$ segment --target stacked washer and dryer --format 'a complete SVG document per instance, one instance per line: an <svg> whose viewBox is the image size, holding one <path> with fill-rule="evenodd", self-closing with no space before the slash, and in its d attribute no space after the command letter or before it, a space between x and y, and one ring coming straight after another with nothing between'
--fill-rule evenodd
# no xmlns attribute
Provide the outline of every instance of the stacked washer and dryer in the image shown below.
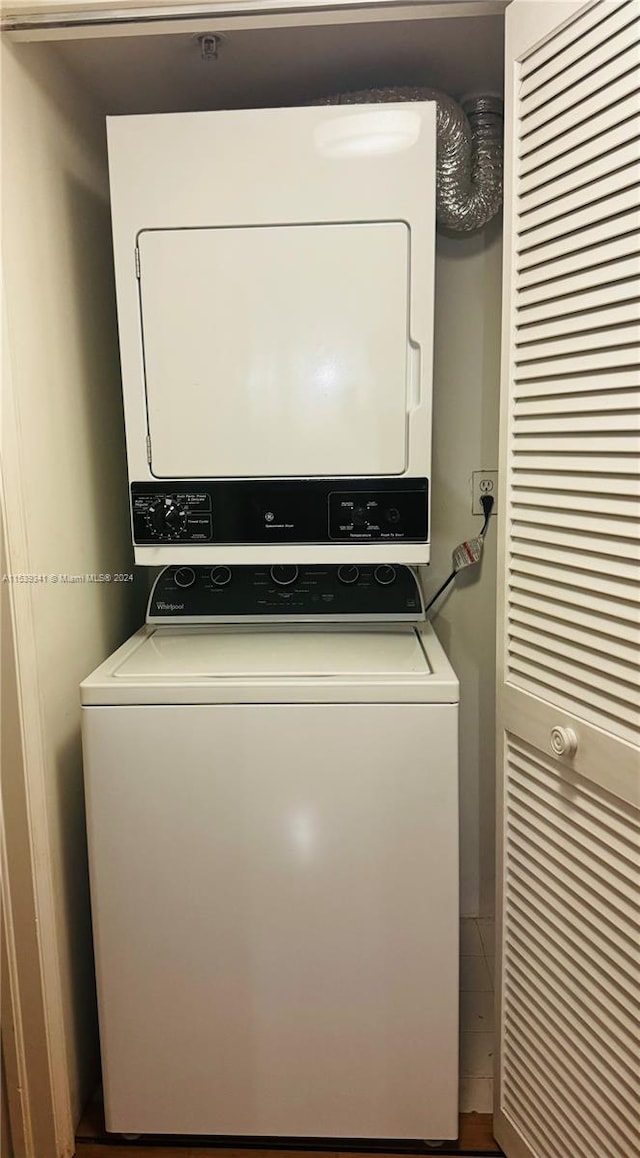
<svg viewBox="0 0 640 1158"><path fill-rule="evenodd" d="M106 1124L108 1131L142 1134L381 1139L443 1139L457 1136L458 1032L458 682L426 617L416 566L429 560L429 533L435 201L435 105L419 103L295 108L113 118L107 124L133 543L137 563L158 567L145 625L81 685L87 816Z"/></svg>

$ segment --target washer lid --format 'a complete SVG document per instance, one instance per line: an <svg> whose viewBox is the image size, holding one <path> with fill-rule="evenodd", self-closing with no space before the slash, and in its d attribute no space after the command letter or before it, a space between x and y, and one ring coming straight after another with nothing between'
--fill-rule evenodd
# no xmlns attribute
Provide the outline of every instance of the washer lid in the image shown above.
<svg viewBox="0 0 640 1158"><path fill-rule="evenodd" d="M210 627L145 627L135 634L80 685L83 705L102 705L279 703L458 703L459 684L430 623L365 626L277 627L214 626Z"/></svg>
<svg viewBox="0 0 640 1158"><path fill-rule="evenodd" d="M115 678L125 680L165 679L176 682L221 679L343 678L352 676L395 677L429 675L432 670L419 636L413 627L403 626L375 630L265 630L257 631L162 628L150 634L112 673Z"/></svg>

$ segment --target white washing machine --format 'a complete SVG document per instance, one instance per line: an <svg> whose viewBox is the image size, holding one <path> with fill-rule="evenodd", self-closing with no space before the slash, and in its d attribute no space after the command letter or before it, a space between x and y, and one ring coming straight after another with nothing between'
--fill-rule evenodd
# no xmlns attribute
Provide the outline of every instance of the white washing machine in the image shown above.
<svg viewBox="0 0 640 1158"><path fill-rule="evenodd" d="M116 1132L277 1137L443 1139L457 1136L458 1034L458 682L431 627L422 621L419 589L409 568L166 568L155 585L147 623L81 685L91 884L107 1130Z"/></svg>

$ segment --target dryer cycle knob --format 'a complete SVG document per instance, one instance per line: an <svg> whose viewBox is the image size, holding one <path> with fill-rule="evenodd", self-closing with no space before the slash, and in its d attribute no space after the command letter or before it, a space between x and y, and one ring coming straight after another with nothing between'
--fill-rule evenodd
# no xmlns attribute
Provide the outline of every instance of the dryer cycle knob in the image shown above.
<svg viewBox="0 0 640 1158"><path fill-rule="evenodd" d="M273 582L281 586L286 586L295 582L298 577L298 567L293 565L280 565L271 568L270 575Z"/></svg>
<svg viewBox="0 0 640 1158"><path fill-rule="evenodd" d="M232 575L231 569L226 566L222 565L211 568L210 577L212 583L216 586L221 587L225 586L230 582Z"/></svg>
<svg viewBox="0 0 640 1158"><path fill-rule="evenodd" d="M381 565L375 568L374 577L377 583L384 586L392 584L396 578L396 570L393 566L387 565Z"/></svg>
<svg viewBox="0 0 640 1158"><path fill-rule="evenodd" d="M174 500L169 497L162 497L151 505L148 511L148 517L153 529L161 534L180 533L186 526L186 511Z"/></svg>

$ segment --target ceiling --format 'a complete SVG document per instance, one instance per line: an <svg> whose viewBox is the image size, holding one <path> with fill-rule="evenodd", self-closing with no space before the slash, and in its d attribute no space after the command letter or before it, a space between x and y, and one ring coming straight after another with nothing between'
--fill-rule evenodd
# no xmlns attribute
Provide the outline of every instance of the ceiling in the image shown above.
<svg viewBox="0 0 640 1158"><path fill-rule="evenodd" d="M434 86L456 97L478 91L503 92L503 18L500 14L412 21L396 19L364 23L235 30L222 35L217 59L203 61L197 33L68 40L52 47L96 96L105 114L148 113L239 107L274 106L301 103L336 91L397 84Z"/></svg>

